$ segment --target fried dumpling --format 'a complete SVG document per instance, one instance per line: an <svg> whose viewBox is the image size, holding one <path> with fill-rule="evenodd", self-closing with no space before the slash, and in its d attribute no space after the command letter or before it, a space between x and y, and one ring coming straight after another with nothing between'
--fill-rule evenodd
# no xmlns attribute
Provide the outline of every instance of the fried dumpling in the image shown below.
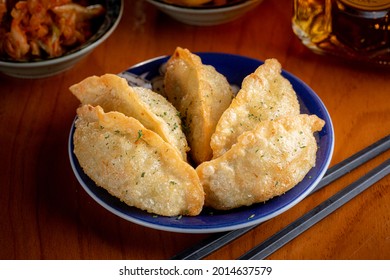
<svg viewBox="0 0 390 280"><path fill-rule="evenodd" d="M259 121L266 120L272 120L284 115L299 115L300 109L296 94L290 82L281 75L281 64L275 59L267 59L264 64L258 67L255 72L247 76L243 81L241 89L231 103L228 109L222 115L217 125L215 132L212 136L210 145L213 151L213 158L217 158L227 151L236 142L238 137L244 132L252 129Z"/></svg>
<svg viewBox="0 0 390 280"><path fill-rule="evenodd" d="M182 130L181 125L181 120L178 112L172 104L162 96L149 89L138 87L130 87L125 79L113 74L106 74L102 76L92 76L85 79L77 84L71 86L70 91L80 100L83 105L90 104L94 106L100 105L105 112L113 111L117 111L137 119L146 127L160 135L164 140L172 145L186 161L187 153L189 149L185 135Z"/></svg>
<svg viewBox="0 0 390 280"><path fill-rule="evenodd" d="M103 187L112 195L129 205L160 215L168 216L185 215L196 215L200 213L204 202L204 193L195 169L182 159L176 151L158 135L145 127L137 120L118 112L112 112L104 113L103 109L99 106L84 105L77 110L78 117L75 124L74 141L74 152L84 172L99 186Z"/></svg>
<svg viewBox="0 0 390 280"><path fill-rule="evenodd" d="M273 121L262 121L257 124L254 129L243 133L232 147L220 157L201 164L196 169L206 194L205 205L222 210L226 210L269 200L273 197L281 195L298 184L315 164L317 147L316 140L313 133L321 130L324 125L324 121L314 115L303 115L281 117Z"/></svg>
<svg viewBox="0 0 390 280"><path fill-rule="evenodd" d="M212 155L210 144L211 135L214 133L217 122L222 114L230 104L233 96L231 88L227 80L222 74L218 73L213 66L202 64L201 58L188 50L178 47L167 63L164 81L165 93L168 100L177 108L181 115L184 126L184 133L186 134L188 143L191 149L190 153L195 163L198 164L206 160L211 159Z"/></svg>

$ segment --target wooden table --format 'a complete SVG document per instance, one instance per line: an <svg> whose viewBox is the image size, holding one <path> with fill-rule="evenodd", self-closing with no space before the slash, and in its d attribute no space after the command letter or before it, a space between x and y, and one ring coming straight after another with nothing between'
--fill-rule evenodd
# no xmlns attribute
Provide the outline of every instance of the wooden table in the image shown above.
<svg viewBox="0 0 390 280"><path fill-rule="evenodd" d="M108 40L72 69L54 77L32 80L0 76L0 132L0 171L0 259L168 259L177 253L209 236L209 234L189 234L165 232L143 227L124 220L112 214L99 205L82 189L72 172L68 158L67 145L69 130L79 103L69 92L68 87L91 75L100 75L106 73L117 73L137 63L158 56L171 54L177 45L195 52L210 51L238 54L262 60L273 57L278 59L286 70L293 73L313 88L325 104L333 120L336 142L331 166L390 133L390 69L377 69L367 66L348 63L335 58L316 55L304 47L293 33L291 27L291 0L266 0L245 17L224 25L209 27L195 27L182 24L157 11L154 7L140 0L126 1L123 17L117 29ZM270 256L269 259L390 259L390 176L383 179L322 221ZM210 255L207 259L234 259L314 207L389 157L387 152L308 198L281 215L268 221L222 249Z"/></svg>

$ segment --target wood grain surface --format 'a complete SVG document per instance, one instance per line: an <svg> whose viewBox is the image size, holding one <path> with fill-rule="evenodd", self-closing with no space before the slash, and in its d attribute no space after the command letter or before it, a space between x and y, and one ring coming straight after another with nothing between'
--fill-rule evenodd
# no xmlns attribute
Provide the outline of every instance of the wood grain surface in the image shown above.
<svg viewBox="0 0 390 280"><path fill-rule="evenodd" d="M291 29L292 0L266 0L242 18L230 23L209 27L198 27L182 24L161 13L148 3L140 0L125 1L124 15L116 31L100 46L71 70L53 77L33 80L13 78L0 74L0 228L0 259L168 259L177 253L205 238L209 234L185 234L160 231L140 226L124 220L112 214L99 205L82 189L71 170L67 150L68 134L79 103L69 92L69 86L89 76L120 72L139 62L159 56L171 54L177 45L195 52L206 51L238 54L262 60L273 57L278 59L284 68L304 81L319 95L331 115L335 131L335 147L331 166L390 133L390 68L375 68L368 65L361 65L336 58L314 54L302 45ZM383 179L328 217L270 256L269 259L390 259L390 176ZM303 201L286 212L264 223L232 243L209 256L208 259L234 259L314 207L389 157L387 152Z"/></svg>

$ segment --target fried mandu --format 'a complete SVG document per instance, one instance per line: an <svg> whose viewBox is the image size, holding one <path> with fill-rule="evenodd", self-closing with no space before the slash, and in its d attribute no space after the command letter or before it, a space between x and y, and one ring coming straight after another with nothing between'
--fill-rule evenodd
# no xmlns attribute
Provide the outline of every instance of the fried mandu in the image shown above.
<svg viewBox="0 0 390 280"><path fill-rule="evenodd" d="M177 108L181 115L185 127L184 132L186 134L188 143L191 149L190 153L195 163L198 164L204 161L211 159L212 155L210 144L211 135L214 133L216 125L222 114L228 107L231 102L233 96L231 88L228 82L224 76L217 72L215 68L209 65L203 65L199 56L192 54L189 50L178 47L167 63L164 81L166 97Z"/></svg>
<svg viewBox="0 0 390 280"><path fill-rule="evenodd" d="M113 74L106 74L100 77L92 76L85 79L79 83L70 87L70 91L80 100L83 105L90 104L94 106L100 105L105 112L113 111L117 111L137 119L145 126L158 134L175 148L185 161L187 157L187 153L189 149L186 138L181 127L181 120L178 112L171 103L167 101L164 97L152 91L152 90L139 87L130 87L125 79Z"/></svg>
<svg viewBox="0 0 390 280"><path fill-rule="evenodd" d="M296 94L288 80L281 75L281 64L275 59L267 59L264 64L258 67L255 72L247 76L243 81L241 89L233 100L230 106L223 114L217 125L215 133L212 136L210 145L213 151L213 158L217 158L226 152L236 142L238 137L244 132L252 129L259 121L266 120L272 120L284 115L299 115L300 109Z"/></svg>
<svg viewBox="0 0 390 280"><path fill-rule="evenodd" d="M185 215L198 215L203 207L204 199L204 193L195 170L181 158L171 145L162 140L160 136L144 127L138 120L118 112L112 112L104 113L103 109L99 106L84 105L77 110L78 119L76 120L74 136L74 152L85 173L99 186L103 187L112 195L129 205L160 215L168 216Z"/></svg>
<svg viewBox="0 0 390 280"><path fill-rule="evenodd" d="M316 140L313 133L321 130L324 125L324 121L314 115L284 116L273 121L263 121L258 123L254 129L243 133L232 148L220 157L199 165L196 170L206 193L205 204L216 209L226 210L269 200L273 197L281 195L298 184L315 164L317 147Z"/></svg>

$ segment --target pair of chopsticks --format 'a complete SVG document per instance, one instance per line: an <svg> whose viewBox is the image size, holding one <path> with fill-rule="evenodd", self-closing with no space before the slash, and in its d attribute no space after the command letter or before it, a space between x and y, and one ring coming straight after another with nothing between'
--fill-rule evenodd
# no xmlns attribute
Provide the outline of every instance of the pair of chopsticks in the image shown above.
<svg viewBox="0 0 390 280"><path fill-rule="evenodd" d="M369 187L390 173L390 159L387 160L363 176L340 191L317 206L269 238L256 246L238 258L242 260L249 259L261 259L265 258L314 225L342 206L361 193ZM390 149L390 134L380 140L330 168L328 170L320 182L312 192L311 194L319 190L372 159ZM215 234L196 245L172 257L174 259L191 260L202 259L212 253L243 235L258 226L254 226L222 233Z"/></svg>

